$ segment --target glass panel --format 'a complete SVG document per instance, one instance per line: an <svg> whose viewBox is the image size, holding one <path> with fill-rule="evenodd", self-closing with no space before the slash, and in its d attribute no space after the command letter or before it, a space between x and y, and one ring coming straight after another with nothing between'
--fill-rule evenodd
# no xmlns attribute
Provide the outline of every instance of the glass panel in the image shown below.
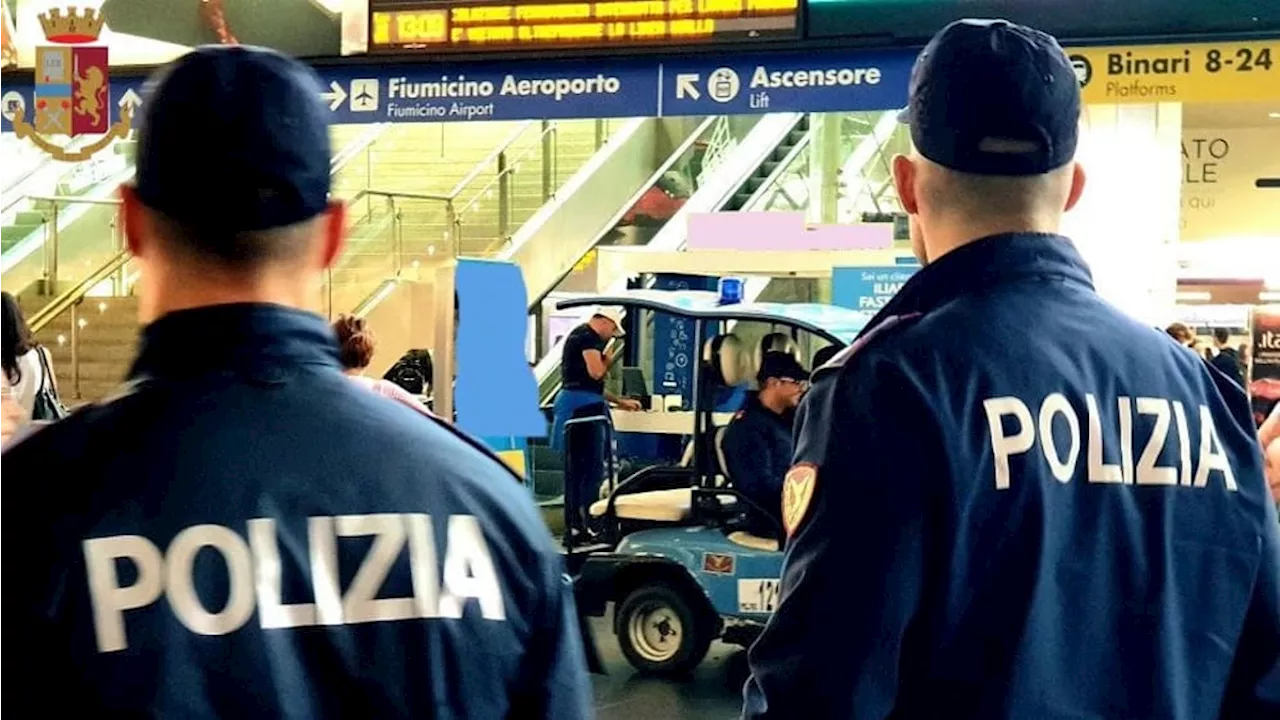
<svg viewBox="0 0 1280 720"><path fill-rule="evenodd" d="M472 257L493 257L507 247L512 235L534 215L603 146L625 121L620 119L602 120L591 119L542 122L516 139L460 193L456 201L460 225L460 255Z"/></svg>

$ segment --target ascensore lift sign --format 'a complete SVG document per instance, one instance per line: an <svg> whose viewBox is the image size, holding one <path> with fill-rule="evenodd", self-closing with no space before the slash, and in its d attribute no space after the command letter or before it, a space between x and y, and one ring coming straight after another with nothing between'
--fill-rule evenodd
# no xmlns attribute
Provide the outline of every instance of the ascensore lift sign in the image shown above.
<svg viewBox="0 0 1280 720"><path fill-rule="evenodd" d="M1256 41L1249 42L1081 48L1069 48L1068 53L1082 85L1084 102L1088 104L1171 102L1220 102L1280 100L1280 41Z"/></svg>

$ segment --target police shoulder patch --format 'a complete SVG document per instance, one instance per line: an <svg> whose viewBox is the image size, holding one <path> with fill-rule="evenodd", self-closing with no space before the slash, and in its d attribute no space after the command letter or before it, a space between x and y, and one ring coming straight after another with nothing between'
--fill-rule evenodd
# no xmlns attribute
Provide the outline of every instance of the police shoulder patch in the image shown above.
<svg viewBox="0 0 1280 720"><path fill-rule="evenodd" d="M787 536L791 537L805 519L815 490L818 468L814 463L803 462L792 465L785 477L782 498L783 523Z"/></svg>

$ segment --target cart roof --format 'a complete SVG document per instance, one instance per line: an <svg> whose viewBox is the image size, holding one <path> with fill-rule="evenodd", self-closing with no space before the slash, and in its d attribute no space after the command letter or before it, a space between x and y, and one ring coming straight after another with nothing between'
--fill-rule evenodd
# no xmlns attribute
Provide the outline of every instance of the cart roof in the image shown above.
<svg viewBox="0 0 1280 720"><path fill-rule="evenodd" d="M707 291L675 290L651 290L645 289L613 294L580 296L559 301L555 306L559 309L594 306L619 306L625 309L640 308L686 317L707 320L736 320L771 323L799 328L842 344L850 344L874 314L826 304L757 302L721 305L718 293Z"/></svg>

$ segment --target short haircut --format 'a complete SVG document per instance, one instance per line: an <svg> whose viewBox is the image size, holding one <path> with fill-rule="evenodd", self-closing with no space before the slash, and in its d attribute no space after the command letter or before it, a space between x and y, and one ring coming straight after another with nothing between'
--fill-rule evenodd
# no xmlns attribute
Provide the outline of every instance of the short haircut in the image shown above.
<svg viewBox="0 0 1280 720"><path fill-rule="evenodd" d="M1230 338L1230 332L1228 328L1222 327L1214 328L1213 334L1216 341L1223 344L1227 343Z"/></svg>
<svg viewBox="0 0 1280 720"><path fill-rule="evenodd" d="M935 171L925 189L933 206L969 215L1007 217L1038 213L1049 210L1061 210L1069 180L1064 174L1073 172L1071 164L1045 174L1025 176L991 176L960 172L932 162Z"/></svg>
<svg viewBox="0 0 1280 720"><path fill-rule="evenodd" d="M179 222L156 210L148 208L165 245L191 259L211 261L236 269L250 269L281 262L296 261L306 256L319 216L291 225L263 230L231 231L204 228Z"/></svg>

